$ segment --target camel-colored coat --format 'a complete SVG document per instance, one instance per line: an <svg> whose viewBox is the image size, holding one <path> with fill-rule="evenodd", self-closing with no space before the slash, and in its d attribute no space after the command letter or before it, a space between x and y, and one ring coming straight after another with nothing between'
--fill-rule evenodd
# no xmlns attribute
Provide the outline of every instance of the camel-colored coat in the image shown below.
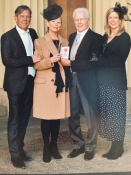
<svg viewBox="0 0 131 175"><path fill-rule="evenodd" d="M51 52L53 56L54 55L58 53L58 52L48 32L45 36L35 40L35 55L40 55L42 59L39 63L35 63L36 75L34 82L34 87L33 106L33 116L37 118L50 120L53 119L60 119L65 118L70 116L70 109L69 92L65 92L65 88L63 88L63 92L58 93L58 97L56 97L56 87L54 84L55 78L55 74L52 70L53 64L51 64L50 55ZM65 83L65 73L63 67L60 62L58 62L62 78L64 83ZM63 39L60 35L59 38L60 42L63 46L67 46L68 44L67 40Z"/></svg>

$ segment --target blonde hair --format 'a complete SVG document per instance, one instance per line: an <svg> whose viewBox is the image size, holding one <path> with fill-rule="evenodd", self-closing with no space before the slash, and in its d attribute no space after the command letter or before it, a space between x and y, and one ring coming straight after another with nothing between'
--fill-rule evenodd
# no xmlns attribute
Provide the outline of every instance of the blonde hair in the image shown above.
<svg viewBox="0 0 131 175"><path fill-rule="evenodd" d="M104 27L105 33L109 36L111 32L111 29L109 25L108 24L108 19L109 15L113 12L115 12L114 9L115 8L110 8L107 12L106 14ZM124 20L125 19L120 19L119 13L117 12L116 12L118 15L120 20L121 20L121 24L118 31L117 36L124 32L125 32Z"/></svg>

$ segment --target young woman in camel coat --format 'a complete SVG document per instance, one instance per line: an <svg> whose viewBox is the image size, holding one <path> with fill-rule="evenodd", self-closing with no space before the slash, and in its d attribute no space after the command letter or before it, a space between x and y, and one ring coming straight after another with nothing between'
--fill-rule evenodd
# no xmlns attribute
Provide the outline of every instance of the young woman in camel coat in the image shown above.
<svg viewBox="0 0 131 175"><path fill-rule="evenodd" d="M43 15L46 20L47 18L48 31L45 36L35 40L35 55L39 55L42 59L39 63L34 66L36 70L36 76L34 82L34 89L33 112L33 116L37 118L41 119L41 129L44 143L43 162L51 162L51 155L56 159L60 159L63 157L58 153L57 141L60 125L60 119L66 118L70 116L70 111L69 92L68 88L69 86L68 82L70 81L70 68L68 67L64 68L60 62L61 56L58 52L60 45L67 46L68 42L58 34L61 26L61 17L62 10L60 6L56 5L52 5L45 9ZM51 134L51 141L49 139Z"/></svg>

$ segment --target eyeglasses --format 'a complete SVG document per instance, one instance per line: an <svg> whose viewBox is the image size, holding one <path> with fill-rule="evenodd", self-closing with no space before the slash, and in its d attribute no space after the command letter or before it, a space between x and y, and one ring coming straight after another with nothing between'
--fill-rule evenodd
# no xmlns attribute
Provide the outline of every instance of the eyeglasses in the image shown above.
<svg viewBox="0 0 131 175"><path fill-rule="evenodd" d="M79 19L74 19L75 22L82 22L88 19L86 18L81 18Z"/></svg>

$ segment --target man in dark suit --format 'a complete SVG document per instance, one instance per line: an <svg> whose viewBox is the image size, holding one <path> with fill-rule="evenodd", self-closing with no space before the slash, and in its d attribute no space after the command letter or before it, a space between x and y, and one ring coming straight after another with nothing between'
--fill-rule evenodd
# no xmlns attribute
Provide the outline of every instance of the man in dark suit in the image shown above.
<svg viewBox="0 0 131 175"><path fill-rule="evenodd" d="M97 121L99 113L99 98L98 77L98 73L96 61L97 59L96 55L99 55L101 39L101 35L98 34L92 31L89 27L90 18L88 10L85 8L78 8L74 10L73 17L75 26L77 31L69 36L69 42L71 50L70 53L70 60L61 59L63 65L67 66L71 65L73 85L70 89L71 114L71 116L68 120L70 134L74 144L74 148L68 156L70 158L76 157L80 154L85 152L84 159L87 160L91 160L94 156L94 152L97 140ZM80 122L79 107L79 101L81 101L87 124L88 129L86 142L85 143L81 131Z"/></svg>
<svg viewBox="0 0 131 175"><path fill-rule="evenodd" d="M33 63L40 61L40 57L33 55L33 44L35 39L38 38L36 31L34 29L28 28L31 20L31 13L32 15L31 9L27 6L22 5L17 7L15 11L15 15L16 27L2 35L1 40L1 49L2 61L5 67L5 72L3 88L7 92L9 103L9 108L8 131L8 139L9 149L11 156L11 160L14 166L21 168L25 168L25 164L24 161L29 161L32 159L26 153L23 148L24 146L24 139L31 111L33 98L33 91L35 71L33 67Z"/></svg>

